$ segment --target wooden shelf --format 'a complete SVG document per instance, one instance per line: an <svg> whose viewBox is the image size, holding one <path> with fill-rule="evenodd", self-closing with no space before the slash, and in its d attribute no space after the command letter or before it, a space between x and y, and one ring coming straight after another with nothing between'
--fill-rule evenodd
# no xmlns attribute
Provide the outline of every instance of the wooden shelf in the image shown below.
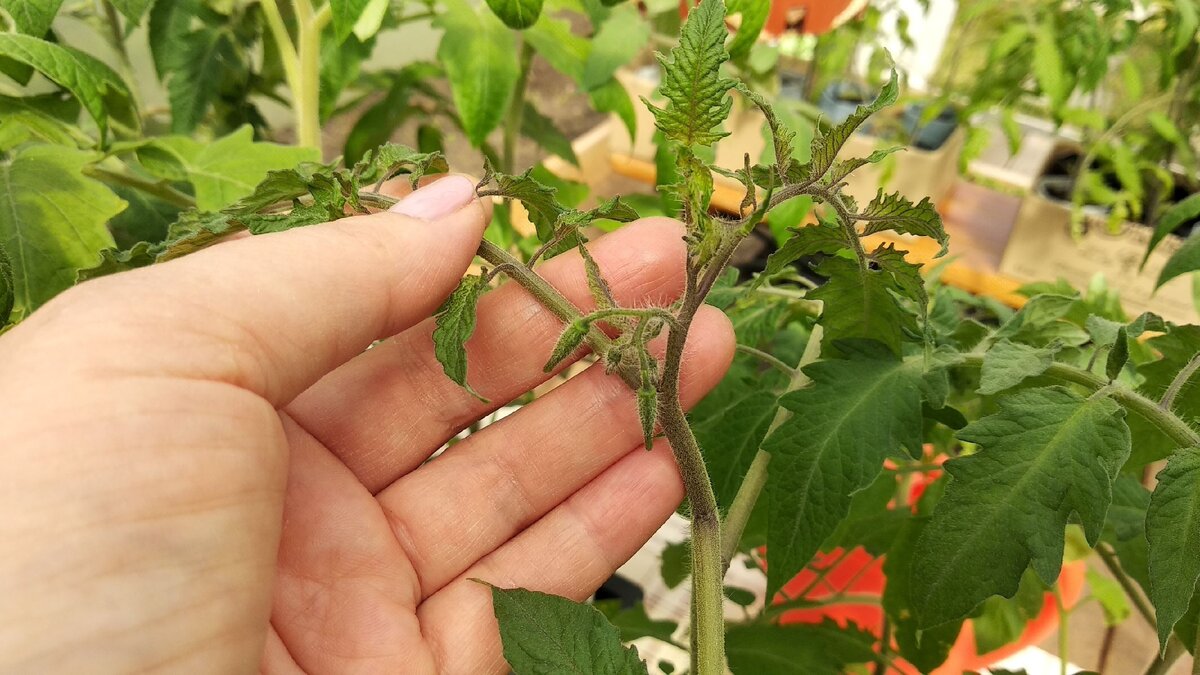
<svg viewBox="0 0 1200 675"><path fill-rule="evenodd" d="M1027 299L1015 292L1022 283L999 273L1000 262L1020 208L1020 198L999 193L959 179L947 199L936 205L950 239L949 253L944 258L934 258L941 247L928 238L882 233L866 237L863 242L869 249L888 242L907 252L906 259L925 266L926 272L934 265L945 264L942 278L945 283L972 293L994 298L1012 307L1021 307ZM614 172L654 185L656 169L652 163L627 155L615 153L610 156L610 164ZM744 193L741 186L724 182L717 176L716 190L712 200L713 208L736 214L739 210Z"/></svg>

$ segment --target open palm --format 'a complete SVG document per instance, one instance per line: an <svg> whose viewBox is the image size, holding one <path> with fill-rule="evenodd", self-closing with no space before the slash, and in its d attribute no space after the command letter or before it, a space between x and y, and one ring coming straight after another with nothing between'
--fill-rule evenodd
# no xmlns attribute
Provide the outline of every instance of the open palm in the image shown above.
<svg viewBox="0 0 1200 675"><path fill-rule="evenodd" d="M6 468L0 486L0 672L95 672L145 669L288 672L481 673L505 670L488 592L472 578L584 599L639 547L678 505L683 489L666 442L645 453L631 394L622 382L595 366L430 462L434 450L488 412L546 380L542 367L562 325L516 285L506 285L482 299L477 332L469 345L470 382L493 403L483 403L447 380L433 355L430 316L468 266L486 220L486 210L449 179L435 194L427 187L402 202L400 211L230 242L181 260L83 285L46 307L0 340L0 458ZM669 302L681 290L684 249L679 224L661 219L636 222L590 247L624 306ZM732 353L732 332L716 310L701 313L691 334L683 397L692 403L720 379ZM541 273L582 308L590 297L577 255L568 254L546 263Z"/></svg>

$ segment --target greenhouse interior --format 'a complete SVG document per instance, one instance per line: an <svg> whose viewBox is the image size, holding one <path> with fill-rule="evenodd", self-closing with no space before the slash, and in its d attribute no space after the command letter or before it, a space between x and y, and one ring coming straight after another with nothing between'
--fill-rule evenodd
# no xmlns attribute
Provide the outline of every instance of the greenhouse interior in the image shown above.
<svg viewBox="0 0 1200 675"><path fill-rule="evenodd" d="M1200 673L1200 380L1200 0L0 0L0 673L371 673L672 675Z"/></svg>

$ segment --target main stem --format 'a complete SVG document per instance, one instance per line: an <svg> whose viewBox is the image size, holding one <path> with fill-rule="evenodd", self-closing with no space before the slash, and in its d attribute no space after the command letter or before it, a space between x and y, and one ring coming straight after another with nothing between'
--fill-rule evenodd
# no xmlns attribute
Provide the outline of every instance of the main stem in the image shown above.
<svg viewBox="0 0 1200 675"><path fill-rule="evenodd" d="M679 393L681 365L687 335L696 312L703 302L704 294L697 284L699 273L689 259L686 274L687 284L677 323L669 330L662 374L658 386L659 422L665 436L670 443L683 480L691 512L692 536L692 589L691 672L696 675L725 675L723 591L724 568L721 558L721 522L716 500L702 454L682 408Z"/></svg>
<svg viewBox="0 0 1200 675"><path fill-rule="evenodd" d="M533 56L533 47L524 39L523 35L518 34L519 46L519 74L507 112L503 134L502 162L504 173L515 173L516 155L516 146L523 119L525 97Z"/></svg>
<svg viewBox="0 0 1200 675"><path fill-rule="evenodd" d="M314 12L310 0L294 0L298 22L297 49L299 63L298 88L293 91L298 144L320 150L321 141L319 109L320 103L320 40L327 14Z"/></svg>

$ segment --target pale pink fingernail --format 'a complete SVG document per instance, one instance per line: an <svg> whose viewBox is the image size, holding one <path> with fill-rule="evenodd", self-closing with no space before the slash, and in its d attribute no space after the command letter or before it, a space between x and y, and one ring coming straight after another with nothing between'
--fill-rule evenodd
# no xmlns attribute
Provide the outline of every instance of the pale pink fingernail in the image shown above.
<svg viewBox="0 0 1200 675"><path fill-rule="evenodd" d="M448 175L424 186L405 197L389 209L391 212L423 220L432 220L452 214L465 206L475 198L475 184L468 178L458 175Z"/></svg>

